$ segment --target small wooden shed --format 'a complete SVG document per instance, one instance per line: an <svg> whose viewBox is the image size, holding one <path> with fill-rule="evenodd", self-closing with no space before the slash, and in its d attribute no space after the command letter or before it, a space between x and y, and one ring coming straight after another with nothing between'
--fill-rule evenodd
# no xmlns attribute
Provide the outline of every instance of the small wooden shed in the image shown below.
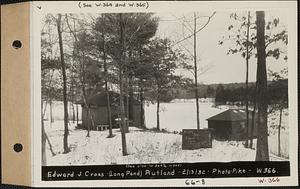
<svg viewBox="0 0 300 189"><path fill-rule="evenodd" d="M212 130L214 138L222 140L245 140L247 135L246 120L246 113L245 109L229 109L225 111L218 114L207 119L208 123L208 128ZM249 139L251 136L252 115L252 111L249 111L249 122L248 133ZM256 123L254 124L253 137L257 136L256 135L257 131Z"/></svg>
<svg viewBox="0 0 300 189"><path fill-rule="evenodd" d="M94 95L87 99L87 103L86 103L82 100L78 103L82 105L82 128L86 128L90 127L91 130L97 130L97 126L102 125L109 125L108 121L107 102L106 94L104 91L103 93L99 93ZM109 94L110 99L111 115L113 128L119 128L119 126L116 120L120 115L119 114L119 101L120 95L117 93L110 91ZM139 127L141 122L140 117L140 112L141 106L140 102L135 99L133 99L132 106L130 114L131 114L131 120L127 119L129 120L131 124L129 125ZM126 107L127 103L127 99L124 95L125 116L127 115L127 111ZM93 128L91 119L88 113L88 109L89 107L89 109L93 119L95 127ZM89 106L87 108L86 104Z"/></svg>

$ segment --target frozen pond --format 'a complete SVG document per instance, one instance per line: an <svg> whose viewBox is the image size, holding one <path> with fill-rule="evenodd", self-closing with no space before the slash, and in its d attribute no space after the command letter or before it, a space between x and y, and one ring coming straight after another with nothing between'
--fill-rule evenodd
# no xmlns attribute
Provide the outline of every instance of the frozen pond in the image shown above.
<svg viewBox="0 0 300 189"><path fill-rule="evenodd" d="M189 100L184 102L165 103L161 103L160 114L160 129L166 129L170 131L180 131L183 129L197 129L196 120L196 105L194 101ZM200 128L207 128L207 123L206 119L219 113L226 109L215 108L212 103L199 103ZM156 104L150 104L145 106L145 114L146 124L147 128L151 128L156 127Z"/></svg>

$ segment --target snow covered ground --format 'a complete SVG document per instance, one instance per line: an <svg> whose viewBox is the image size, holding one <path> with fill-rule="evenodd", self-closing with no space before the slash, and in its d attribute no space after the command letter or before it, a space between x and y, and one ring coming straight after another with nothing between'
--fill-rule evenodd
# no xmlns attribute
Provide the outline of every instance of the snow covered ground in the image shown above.
<svg viewBox="0 0 300 189"><path fill-rule="evenodd" d="M242 142L226 141L213 141L213 148L209 149L189 150L181 150L181 135L170 133L159 133L151 131L143 131L132 127L130 133L126 134L127 140L128 156L122 156L120 131L116 129L113 131L116 136L113 138L106 138L108 135L108 131L91 131L89 139L85 136L87 131L75 129L75 123L70 122L70 126L69 145L72 151L67 154L62 154L63 146L63 122L59 116L63 116L62 104L58 102L55 106L54 112L56 120L51 127L49 121L45 121L45 128L51 142L56 155L52 157L47 144L47 165L90 165L140 163L154 163L181 162L236 161L253 161L255 158L255 150L248 149L244 148ZM195 104L190 100L184 102L162 103L161 116L161 127L169 131L180 131L183 129L196 128L195 121L196 123ZM229 107L224 106L217 108L212 107L213 104L207 103L200 103L200 120L201 128L207 128L207 118L223 111ZM285 129L281 132L281 153L284 157L288 157L288 148L289 144L288 135L288 114L285 110L283 117L282 124ZM155 104L149 104L146 108L146 123L148 128L155 127L156 121L156 108ZM277 130L270 128L269 144L271 154L277 154ZM269 115L269 125L277 125L279 112ZM282 160L282 158L278 158L272 155L270 160Z"/></svg>
<svg viewBox="0 0 300 189"><path fill-rule="evenodd" d="M62 154L63 144L62 146L63 132L63 128L56 130L49 128L46 131L49 137L56 155L52 157L48 146L47 155L47 165L91 165L124 164L147 163L161 163L184 162L206 162L249 161L253 161L255 158L255 151L253 150L244 148L242 144L237 142L229 141L222 142L213 140L213 148L194 150L181 150L181 140L182 136L178 134L166 133L159 133L147 130L148 131L143 131L136 128L131 128L130 133L126 134L128 151L129 155L127 156L122 156L121 143L121 136L118 129L114 129L114 134L117 135L113 138L106 138L108 135L108 131L91 131L90 137L86 137L87 131L74 129L74 125L70 128L69 143L72 152L66 154ZM54 126L63 125L61 121L57 121ZM279 160L276 157L274 160Z"/></svg>

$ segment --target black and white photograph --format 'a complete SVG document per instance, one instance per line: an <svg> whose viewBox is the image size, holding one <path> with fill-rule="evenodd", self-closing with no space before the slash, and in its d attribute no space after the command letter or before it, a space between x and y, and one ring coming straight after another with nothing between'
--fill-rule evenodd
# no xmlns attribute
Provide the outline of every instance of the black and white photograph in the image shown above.
<svg viewBox="0 0 300 189"><path fill-rule="evenodd" d="M287 12L278 10L265 10L241 9L206 11L189 11L185 10L158 12L73 13L65 12L44 14L41 18L41 137L41 163L42 167L53 166L82 166L179 163L223 162L290 162L290 130L289 119L289 55L288 51L289 37ZM87 2L80 6L89 6Z"/></svg>
<svg viewBox="0 0 300 189"><path fill-rule="evenodd" d="M288 99L287 54L288 34L285 15L278 12L250 11L240 12L231 12L152 13L61 14L47 14L43 19L44 24L41 33L42 95L43 165L101 165L137 163L203 162L214 161L273 161L288 160L289 156L288 147L289 128L288 121ZM202 136L200 141L188 141L192 132ZM187 149L182 148L184 142L189 143Z"/></svg>

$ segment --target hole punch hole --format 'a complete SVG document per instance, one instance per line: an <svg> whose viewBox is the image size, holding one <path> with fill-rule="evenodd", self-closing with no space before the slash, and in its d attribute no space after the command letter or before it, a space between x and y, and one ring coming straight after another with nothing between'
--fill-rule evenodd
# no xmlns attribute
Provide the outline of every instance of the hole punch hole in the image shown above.
<svg viewBox="0 0 300 189"><path fill-rule="evenodd" d="M22 47L22 44L20 40L14 40L12 44L13 48L18 49Z"/></svg>
<svg viewBox="0 0 300 189"><path fill-rule="evenodd" d="M16 143L13 148L14 148L14 151L16 152L20 152L24 149L23 148L22 144L18 143Z"/></svg>

